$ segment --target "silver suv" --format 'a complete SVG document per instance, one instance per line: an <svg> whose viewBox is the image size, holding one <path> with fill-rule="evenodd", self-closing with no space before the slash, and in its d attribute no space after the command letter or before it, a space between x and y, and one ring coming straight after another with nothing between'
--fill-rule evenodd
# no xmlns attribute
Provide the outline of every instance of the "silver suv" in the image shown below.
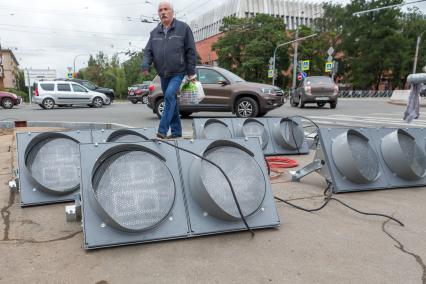
<svg viewBox="0 0 426 284"><path fill-rule="evenodd" d="M42 81L35 83L35 94L31 100L44 109L53 109L56 104L58 107L77 105L87 105L91 107L101 108L104 104L108 105L110 99L105 94L92 91L77 83L66 81Z"/></svg>

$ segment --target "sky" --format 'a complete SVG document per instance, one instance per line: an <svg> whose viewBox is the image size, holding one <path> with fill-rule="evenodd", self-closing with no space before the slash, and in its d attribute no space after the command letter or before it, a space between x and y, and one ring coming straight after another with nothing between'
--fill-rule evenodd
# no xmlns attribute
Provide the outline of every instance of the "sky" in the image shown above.
<svg viewBox="0 0 426 284"><path fill-rule="evenodd" d="M20 68L47 69L56 69L58 78L66 75L68 68L72 68L75 60L77 70L86 66L90 54L95 54L101 51L110 56L115 53L122 52L119 56L121 63L129 58L123 53L129 50L134 51L140 51L145 45L149 36L149 32L156 26L156 22L150 23L142 22L141 18L150 21L155 17L159 0L53 0L0 0L0 41L2 48L8 48L13 50L19 62ZM189 22L195 17L225 2L227 0L171 0L177 18ZM426 14L426 2L415 4ZM343 3L348 0L333 0L336 2ZM311 2L322 2L317 0Z"/></svg>

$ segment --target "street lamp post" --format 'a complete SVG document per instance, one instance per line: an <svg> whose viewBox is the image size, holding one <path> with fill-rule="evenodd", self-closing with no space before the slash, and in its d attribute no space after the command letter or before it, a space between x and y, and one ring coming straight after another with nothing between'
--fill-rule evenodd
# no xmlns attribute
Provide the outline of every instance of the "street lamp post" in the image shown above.
<svg viewBox="0 0 426 284"><path fill-rule="evenodd" d="M83 54L79 54L74 57L73 68L74 75L76 72L76 60L79 56L90 55L90 54L85 53Z"/></svg>
<svg viewBox="0 0 426 284"><path fill-rule="evenodd" d="M419 36L418 35L417 40L415 54L413 68L413 72L411 73L415 74L416 73L418 57L420 43L423 35L426 31L426 30L422 32L421 32Z"/></svg>
<svg viewBox="0 0 426 284"><path fill-rule="evenodd" d="M297 42L305 40L305 39L313 37L317 35L318 34L313 34L308 36L300 38L299 38L295 40L284 43L277 45L277 46L274 51L273 58L273 74L272 85L275 86L275 79L276 57L276 53L278 49L279 48L286 45Z"/></svg>

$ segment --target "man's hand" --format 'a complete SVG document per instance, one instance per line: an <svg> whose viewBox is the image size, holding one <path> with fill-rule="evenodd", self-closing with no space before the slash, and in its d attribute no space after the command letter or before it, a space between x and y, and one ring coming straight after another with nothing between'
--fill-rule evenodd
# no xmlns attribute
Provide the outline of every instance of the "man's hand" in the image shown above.
<svg viewBox="0 0 426 284"><path fill-rule="evenodd" d="M144 76L148 76L149 74L150 73L146 70L143 71Z"/></svg>
<svg viewBox="0 0 426 284"><path fill-rule="evenodd" d="M195 82L197 78L197 75L195 74L193 75L189 75L188 77L188 81Z"/></svg>

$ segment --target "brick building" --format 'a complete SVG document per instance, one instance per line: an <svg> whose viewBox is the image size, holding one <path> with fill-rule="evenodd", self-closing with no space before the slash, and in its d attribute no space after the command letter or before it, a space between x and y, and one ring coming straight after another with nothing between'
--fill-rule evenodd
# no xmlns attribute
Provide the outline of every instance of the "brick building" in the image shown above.
<svg viewBox="0 0 426 284"><path fill-rule="evenodd" d="M0 55L2 60L0 60L0 67L1 65L3 70L0 74L0 88L5 88L3 89L12 88L16 88L17 83L16 80L16 76L18 73L18 68L19 64L12 50L6 49L4 49L0 50Z"/></svg>

